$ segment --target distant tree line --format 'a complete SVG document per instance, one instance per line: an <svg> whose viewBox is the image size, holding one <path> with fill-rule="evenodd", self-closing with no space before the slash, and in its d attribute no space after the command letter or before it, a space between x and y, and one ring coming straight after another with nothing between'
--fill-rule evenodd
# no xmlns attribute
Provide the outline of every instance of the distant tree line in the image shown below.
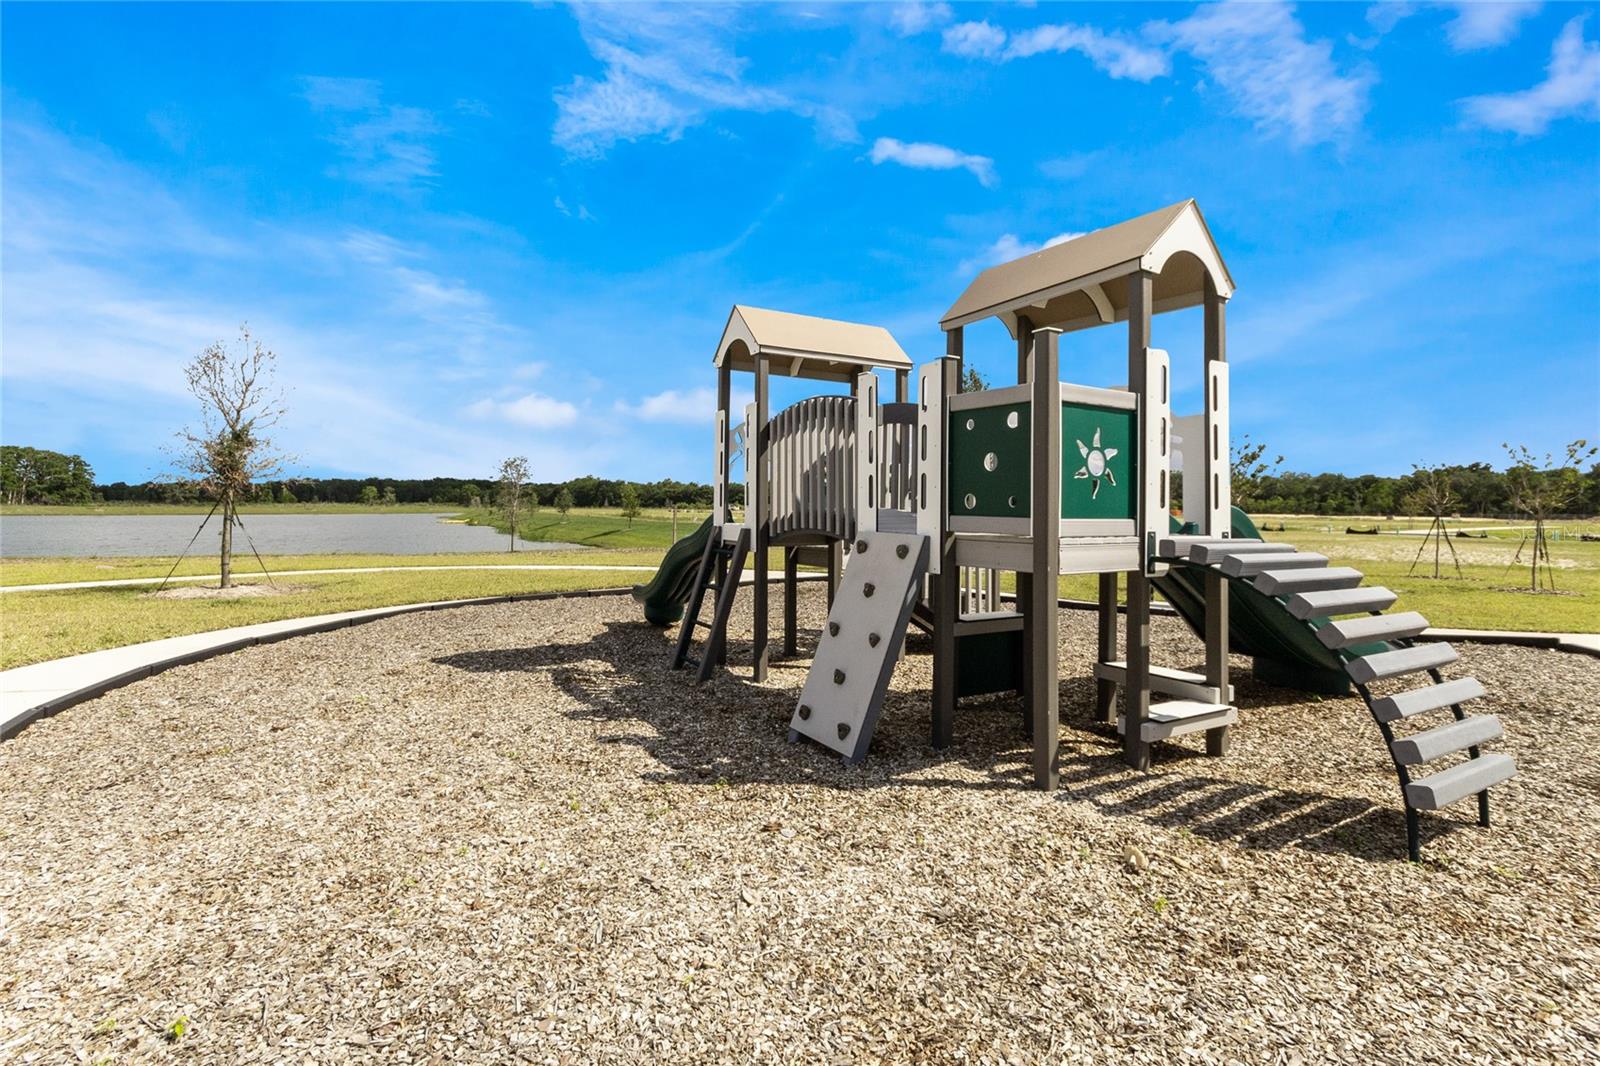
<svg viewBox="0 0 1600 1066"><path fill-rule="evenodd" d="M0 491L6 504L67 504L92 502L95 490L92 468L81 456L28 447L0 445Z"/></svg>
<svg viewBox="0 0 1600 1066"><path fill-rule="evenodd" d="M247 498L248 502L398 504L432 504L467 507L492 505L497 497L497 476L474 480L442 477L423 479L366 478L287 478L259 482ZM574 507L619 508L629 504L628 491L636 495L639 508L662 508L675 503L681 506L710 508L712 497L711 485L667 479L646 483L586 476L563 482L529 482L522 487L523 497L552 506L565 489ZM197 482L159 480L133 484L118 482L93 487L93 494L107 502L194 503L206 498ZM743 485L730 486L734 504L743 504Z"/></svg>
<svg viewBox="0 0 1600 1066"><path fill-rule="evenodd" d="M1395 476L1259 472L1243 484L1235 477L1234 502L1250 512L1327 515L1396 515L1417 513L1414 502L1425 494L1428 478L1445 479L1453 490L1461 516L1488 517L1521 515L1522 509L1516 504L1517 466L1499 472L1486 463L1416 469L1407 475ZM1581 483L1566 513L1578 516L1600 515L1600 463L1577 475ZM1181 492L1181 474L1175 474L1172 492L1176 499Z"/></svg>

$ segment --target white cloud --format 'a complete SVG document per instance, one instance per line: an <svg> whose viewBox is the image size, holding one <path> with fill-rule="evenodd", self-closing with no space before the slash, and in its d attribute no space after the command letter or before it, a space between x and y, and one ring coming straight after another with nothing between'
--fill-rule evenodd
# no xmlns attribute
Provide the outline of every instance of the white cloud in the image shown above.
<svg viewBox="0 0 1600 1066"><path fill-rule="evenodd" d="M530 392L522 396L507 400L484 398L468 406L467 413L476 419L495 419L538 430L558 429L573 425L579 420L579 410L572 404L543 394Z"/></svg>
<svg viewBox="0 0 1600 1066"><path fill-rule="evenodd" d="M880 137L875 142L869 156L875 165L890 162L916 169L949 170L966 169L986 188L995 186L998 181L992 158L962 152L944 145L922 142L903 142L892 138Z"/></svg>
<svg viewBox="0 0 1600 1066"><path fill-rule="evenodd" d="M970 58L999 58L1006 40L1005 31L985 21L977 22L968 21L946 28L942 35L942 48L947 53Z"/></svg>
<svg viewBox="0 0 1600 1066"><path fill-rule="evenodd" d="M1461 102L1468 119L1479 126L1526 135L1542 134L1557 119L1571 115L1591 120L1600 119L1600 44L1586 40L1583 31L1586 16L1580 15L1567 22L1554 43L1545 81L1526 90L1467 98Z"/></svg>
<svg viewBox="0 0 1600 1066"><path fill-rule="evenodd" d="M858 137L853 120L840 109L805 96L747 80L748 62L734 53L732 46L740 13L734 6L673 4L580 4L573 8L585 44L604 69L599 78L580 76L554 94L558 113L552 140L574 157L598 158L619 142L656 136L671 141L718 111L789 112L814 120L820 132L834 141L853 141Z"/></svg>
<svg viewBox="0 0 1600 1066"><path fill-rule="evenodd" d="M1040 243L1025 243L1012 233L1005 233L976 256L961 263L957 272L964 274L1021 258L1025 256L1076 238L1083 235L1083 231L1072 231L1058 234Z"/></svg>
<svg viewBox="0 0 1600 1066"><path fill-rule="evenodd" d="M619 415L650 423L711 426L716 409L716 391L711 388L671 389L643 397L636 402L617 401L613 409ZM730 400L730 408L737 416L753 398L752 394L736 390Z"/></svg>
<svg viewBox="0 0 1600 1066"><path fill-rule="evenodd" d="M1334 62L1329 41L1307 41L1303 28L1288 6L1277 4L1228 3L1204 6L1178 23L1152 23L1145 29L1153 38L1169 42L1193 54L1240 113L1269 135L1284 135L1296 146L1342 141L1359 126L1364 115L1373 78L1369 72L1343 73Z"/></svg>
<svg viewBox="0 0 1600 1066"><path fill-rule="evenodd" d="M1384 2L1371 5L1367 10L1365 16L1368 23L1381 34L1389 32L1401 21L1416 13L1417 4L1403 0L1395 0L1395 2Z"/></svg>
<svg viewBox="0 0 1600 1066"><path fill-rule="evenodd" d="M302 96L314 109L330 116L333 125L327 139L338 147L347 164L334 172L363 183L402 189L418 186L436 175L434 152L429 141L443 130L430 110L382 103L380 83L369 79L312 76L302 79Z"/></svg>
<svg viewBox="0 0 1600 1066"><path fill-rule="evenodd" d="M1115 78L1128 78L1146 82L1170 73L1170 60L1164 51L1122 35L1104 32L1093 27L1068 23L1043 25L1011 35L1008 42L1006 31L987 22L968 21L948 28L943 32L943 50L954 55L1005 62L1050 53L1078 52L1090 60L1094 66Z"/></svg>
<svg viewBox="0 0 1600 1066"><path fill-rule="evenodd" d="M890 24L903 36L915 36L947 23L953 18L953 11L947 3L912 3L894 3L890 13Z"/></svg>
<svg viewBox="0 0 1600 1066"><path fill-rule="evenodd" d="M1523 21L1537 12L1542 5L1536 0L1521 0L1517 2L1478 2L1452 3L1457 16L1445 25L1446 34L1451 47L1459 52L1485 49L1505 44L1516 35Z"/></svg>
<svg viewBox="0 0 1600 1066"><path fill-rule="evenodd" d="M1114 78L1126 78L1146 82L1170 74L1171 66L1168 56L1161 50L1120 35L1108 34L1097 29L1068 23L1040 26L1014 35L1004 54L1006 59L1025 58L1048 52L1062 54L1074 51L1081 53L1098 68Z"/></svg>

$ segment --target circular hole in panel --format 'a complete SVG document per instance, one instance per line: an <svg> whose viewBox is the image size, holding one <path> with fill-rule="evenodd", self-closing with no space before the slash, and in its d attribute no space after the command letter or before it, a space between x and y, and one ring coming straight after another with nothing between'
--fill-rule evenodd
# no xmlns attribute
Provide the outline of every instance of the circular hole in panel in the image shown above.
<svg viewBox="0 0 1600 1066"><path fill-rule="evenodd" d="M1013 411L1008 413L1006 420L1007 427L1013 429L1017 428L1019 424L1019 417L1017 411Z"/></svg>
<svg viewBox="0 0 1600 1066"><path fill-rule="evenodd" d="M1016 496L1014 495L1008 497L1008 506L1013 510L1017 507Z"/></svg>
<svg viewBox="0 0 1600 1066"><path fill-rule="evenodd" d="M969 493L965 495L963 502L965 506L968 510L973 510L976 505L976 499L974 494Z"/></svg>
<svg viewBox="0 0 1600 1066"><path fill-rule="evenodd" d="M969 431L975 429L975 423L973 419L970 418L966 420L965 427Z"/></svg>
<svg viewBox="0 0 1600 1066"><path fill-rule="evenodd" d="M998 458L995 452L987 452L984 458L983 464L986 470L992 472L996 470L998 466Z"/></svg>

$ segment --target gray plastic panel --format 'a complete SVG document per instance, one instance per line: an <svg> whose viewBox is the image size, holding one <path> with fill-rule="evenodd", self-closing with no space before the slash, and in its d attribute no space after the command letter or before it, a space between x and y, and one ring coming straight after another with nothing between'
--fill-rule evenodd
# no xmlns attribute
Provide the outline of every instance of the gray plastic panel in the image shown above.
<svg viewBox="0 0 1600 1066"><path fill-rule="evenodd" d="M927 538L919 534L877 533L861 533L851 554L790 725L793 732L815 740L852 761L859 761L866 753L927 567L929 554Z"/></svg>
<svg viewBox="0 0 1600 1066"><path fill-rule="evenodd" d="M1307 552L1282 551L1230 556L1224 560L1221 567L1224 573L1236 577L1250 577L1270 569L1292 569L1325 567L1328 562L1327 557L1317 553Z"/></svg>
<svg viewBox="0 0 1600 1066"><path fill-rule="evenodd" d="M1384 587L1359 587L1357 588L1301 592L1295 595L1288 601L1289 614L1301 620L1386 610L1398 600L1397 594Z"/></svg>
<svg viewBox="0 0 1600 1066"><path fill-rule="evenodd" d="M1357 587L1365 577L1361 572L1349 567L1334 567L1325 569L1265 569L1255 575L1253 583L1257 589L1267 595L1284 596L1306 592Z"/></svg>
<svg viewBox="0 0 1600 1066"><path fill-rule="evenodd" d="M1354 659L1345 664L1346 672L1356 684L1367 684L1373 681L1423 671L1455 662L1460 656L1450 644L1438 643L1398 649Z"/></svg>
<svg viewBox="0 0 1600 1066"><path fill-rule="evenodd" d="M1388 723L1426 712L1456 705L1484 696L1487 692L1476 678L1467 677L1403 692L1373 700L1373 711L1379 721Z"/></svg>
<svg viewBox="0 0 1600 1066"><path fill-rule="evenodd" d="M1408 805L1421 810L1438 810L1510 778L1516 773L1515 761L1508 755L1495 753L1468 760L1439 773L1407 784L1405 791Z"/></svg>
<svg viewBox="0 0 1600 1066"><path fill-rule="evenodd" d="M1428 628L1427 618L1416 612L1403 612L1395 614L1364 617L1329 623L1317 631L1318 639L1327 647L1335 650L1351 646L1390 640L1398 640L1416 637Z"/></svg>
<svg viewBox="0 0 1600 1066"><path fill-rule="evenodd" d="M1502 736L1501 722L1493 715L1477 715L1421 732L1395 741L1392 750L1398 762L1404 765L1417 765L1427 763L1447 755L1465 750Z"/></svg>

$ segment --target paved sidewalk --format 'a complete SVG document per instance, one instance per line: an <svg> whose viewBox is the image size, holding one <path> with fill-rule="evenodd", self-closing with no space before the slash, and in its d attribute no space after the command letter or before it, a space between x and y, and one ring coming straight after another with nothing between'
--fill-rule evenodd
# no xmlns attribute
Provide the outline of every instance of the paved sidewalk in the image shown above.
<svg viewBox="0 0 1600 1066"><path fill-rule="evenodd" d="M413 566L351 567L273 571L272 578L312 575L409 571L499 570L530 571L656 572L660 566L642 565L570 564L432 564ZM159 585L165 579L170 583L220 581L220 574L178 576L166 579L159 577L1 586L0 593L32 592ZM241 580L254 580L264 575L251 572L234 575Z"/></svg>

